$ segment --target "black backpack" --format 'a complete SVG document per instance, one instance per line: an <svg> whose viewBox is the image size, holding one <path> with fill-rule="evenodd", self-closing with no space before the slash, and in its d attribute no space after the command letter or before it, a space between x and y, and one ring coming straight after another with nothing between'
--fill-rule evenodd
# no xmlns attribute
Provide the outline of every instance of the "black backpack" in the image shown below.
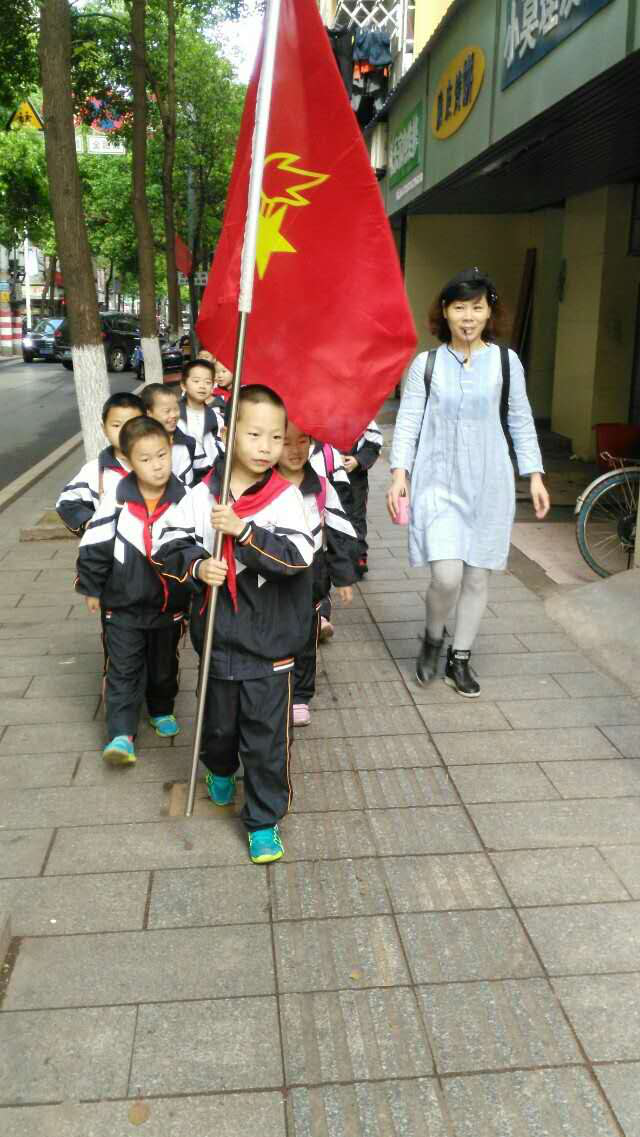
<svg viewBox="0 0 640 1137"><path fill-rule="evenodd" d="M510 364L508 348L503 345L499 345L502 374L502 387L500 403L500 419L505 436L511 452L512 444L508 428L508 413L510 386ZM425 407L423 417L423 424L431 388L432 377L436 359L437 349L428 350L424 375L425 395Z"/></svg>

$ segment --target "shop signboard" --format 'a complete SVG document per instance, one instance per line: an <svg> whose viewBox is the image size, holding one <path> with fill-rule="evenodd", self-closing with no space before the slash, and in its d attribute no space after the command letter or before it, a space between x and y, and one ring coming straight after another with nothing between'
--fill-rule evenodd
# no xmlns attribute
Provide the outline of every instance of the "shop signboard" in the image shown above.
<svg viewBox="0 0 640 1137"><path fill-rule="evenodd" d="M503 90L516 80L576 31L589 19L614 0L508 0L501 86Z"/></svg>
<svg viewBox="0 0 640 1137"><path fill-rule="evenodd" d="M402 120L396 128L392 130L389 141L389 186L393 189L406 181L417 171L422 169L423 122L424 114L423 101L420 101Z"/></svg>
<svg viewBox="0 0 640 1137"><path fill-rule="evenodd" d="M431 113L431 133L439 140L448 138L457 132L464 123L473 109L481 89L485 71L485 55L479 46L469 46L464 48L456 55L440 78L435 91Z"/></svg>

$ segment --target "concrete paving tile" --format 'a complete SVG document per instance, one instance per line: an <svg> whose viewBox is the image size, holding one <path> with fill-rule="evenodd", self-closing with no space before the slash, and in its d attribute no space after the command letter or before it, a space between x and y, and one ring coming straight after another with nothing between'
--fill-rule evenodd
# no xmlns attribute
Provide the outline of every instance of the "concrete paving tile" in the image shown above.
<svg viewBox="0 0 640 1137"><path fill-rule="evenodd" d="M551 987L545 979L523 979L498 982L457 983L423 987L418 990L418 998L433 1047L437 1071L445 1074L518 1067L554 1066L581 1062L581 1054Z"/></svg>
<svg viewBox="0 0 640 1137"><path fill-rule="evenodd" d="M507 1072L446 1079L444 1092L456 1137L536 1137L620 1137L619 1129L587 1070L578 1068Z"/></svg>
<svg viewBox="0 0 640 1137"><path fill-rule="evenodd" d="M566 798L574 798L632 796L640 796L640 771L637 760L624 759L613 760L542 763L542 767L561 795Z"/></svg>
<svg viewBox="0 0 640 1137"><path fill-rule="evenodd" d="M542 759L548 762L566 760L592 758L617 758L619 754L596 727L575 728L486 731L475 734L446 733L438 735L438 748L447 766L471 765L485 762L492 765L499 763L537 762Z"/></svg>
<svg viewBox="0 0 640 1137"><path fill-rule="evenodd" d="M68 613L70 608L78 607L78 599L67 581L66 585L60 586L46 590L27 592L22 596L19 607L24 608L32 608L55 607ZM84 613L89 617L88 610L83 602Z"/></svg>
<svg viewBox="0 0 640 1137"><path fill-rule="evenodd" d="M566 727L573 726L620 724L640 724L640 700L622 697L596 697L587 699L571 699L557 700L545 699L525 701L503 701L498 703L499 709L513 727L533 727L543 721L548 726Z"/></svg>
<svg viewBox="0 0 640 1137"><path fill-rule="evenodd" d="M18 629L31 625L36 626L64 620L70 610L72 602L70 598L68 603L61 607L52 605L33 607L24 607L13 609L7 609L0 614L0 624L12 635L18 634Z"/></svg>
<svg viewBox="0 0 640 1137"><path fill-rule="evenodd" d="M372 617L367 607L363 606L353 606L346 608L341 608L336 605L332 611L332 622L336 629L359 625L370 625L372 622Z"/></svg>
<svg viewBox="0 0 640 1137"><path fill-rule="evenodd" d="M483 654L497 654L504 653L513 654L517 653L526 654L526 647L513 635L482 635L477 637L474 646L474 658ZM405 633L402 637L386 640L386 646L394 659L407 659L416 660L419 648L419 638L423 635L424 627L419 634L409 636Z"/></svg>
<svg viewBox="0 0 640 1137"><path fill-rule="evenodd" d="M98 707L98 697L75 697L48 699L42 698L35 702L25 699L0 698L0 725L8 725L46 723L73 724L77 722L89 722L93 720Z"/></svg>
<svg viewBox="0 0 640 1137"><path fill-rule="evenodd" d="M30 676L15 676L17 677L0 676L0 700L3 701L6 696L14 696L20 698L24 695L31 682Z"/></svg>
<svg viewBox="0 0 640 1137"><path fill-rule="evenodd" d="M557 632L530 632L518 634L518 638L527 651L551 653L556 652L562 653L576 651L576 645L568 636Z"/></svg>
<svg viewBox="0 0 640 1137"><path fill-rule="evenodd" d="M424 628L425 614L425 602L419 597L411 596L407 599L399 596L376 599L372 597L368 597L368 607L375 621L379 623L402 621L420 622Z"/></svg>
<svg viewBox="0 0 640 1137"><path fill-rule="evenodd" d="M523 675L541 675L552 674L556 676L575 673L590 673L595 671L595 665L585 656L576 651L570 652L526 652L494 655L478 654L474 651L473 666L479 677L483 679L490 677L513 677Z"/></svg>
<svg viewBox="0 0 640 1137"><path fill-rule="evenodd" d="M526 906L576 904L629 899L629 895L598 851L591 848L568 848L561 850L527 850L491 854L491 859L514 904L518 907Z"/></svg>
<svg viewBox="0 0 640 1137"><path fill-rule="evenodd" d="M625 758L640 758L640 726L614 726L610 725L601 727L602 732Z"/></svg>
<svg viewBox="0 0 640 1137"><path fill-rule="evenodd" d="M34 698L41 699L53 697L67 699L71 696L75 697L83 695L100 695L102 687L102 676L96 667L94 674L87 667L84 674L74 674L72 679L65 669L58 667L58 673L36 676L29 687L28 698Z"/></svg>
<svg viewBox="0 0 640 1137"><path fill-rule="evenodd" d="M411 696L396 671L395 681L375 682L354 682L338 684L333 683L331 671L329 671L329 680L333 704L339 708L386 707L395 707L412 705Z"/></svg>
<svg viewBox="0 0 640 1137"><path fill-rule="evenodd" d="M340 624L335 625L335 631L332 643L339 644L360 644L370 642L381 642L381 635L376 625L372 623L355 623L350 625Z"/></svg>
<svg viewBox="0 0 640 1137"><path fill-rule="evenodd" d="M636 1059L640 1051L640 973L631 974L570 977L554 979L553 986L590 1061L623 1061Z"/></svg>
<svg viewBox="0 0 640 1137"><path fill-rule="evenodd" d="M634 899L640 899L640 846L629 845L625 846L605 845L599 850L612 869Z"/></svg>
<svg viewBox="0 0 640 1137"><path fill-rule="evenodd" d="M477 838L462 809L456 806L436 807L415 807L403 809L370 810L367 816L380 853L384 856L396 856L476 851L479 846Z"/></svg>
<svg viewBox="0 0 640 1137"><path fill-rule="evenodd" d="M26 936L70 935L77 933L110 932L142 929L148 883L148 874L127 872L73 877L44 877L0 881L0 909L10 912L13 935Z"/></svg>
<svg viewBox="0 0 640 1137"><path fill-rule="evenodd" d="M481 693L475 704L491 701L510 699L567 699L567 694L550 674L544 675L517 675L510 677L479 677ZM436 681L421 688L415 681L411 687L411 693L416 704L449 703L460 702L460 696L445 684Z"/></svg>
<svg viewBox="0 0 640 1137"><path fill-rule="evenodd" d="M357 667L348 662L334 661L327 650L325 661L328 676L332 685L353 683L355 678L362 683L382 683L386 684L390 681L397 681L399 677L398 669L394 661L389 658L358 663Z"/></svg>
<svg viewBox="0 0 640 1137"><path fill-rule="evenodd" d="M549 619L545 619L542 614L528 613L520 615L518 610L521 605L514 605L514 613L499 617L485 616L481 621L479 630L480 634L500 635L513 634L519 637L530 633L539 634L557 634L557 624Z"/></svg>
<svg viewBox="0 0 640 1137"><path fill-rule="evenodd" d="M419 715L414 708L408 706L384 708L380 707L356 708L348 710L329 710L314 712L310 726L304 728L304 738L323 738L371 736L406 734L425 734L425 728Z"/></svg>
<svg viewBox="0 0 640 1137"><path fill-rule="evenodd" d="M369 917L296 922L281 922L273 925L279 993L284 993L376 987L392 987L408 984L409 978L393 919L388 916Z"/></svg>
<svg viewBox="0 0 640 1137"><path fill-rule="evenodd" d="M272 913L275 920L321 919L342 916L360 916L385 914L391 911L384 875L378 860L362 858L355 860L280 862L273 870L270 876Z"/></svg>
<svg viewBox="0 0 640 1137"><path fill-rule="evenodd" d="M153 788L139 784L126 783L126 771L119 771L125 775L118 787L92 786L41 788L27 790L7 790L0 803L0 823L8 829L49 826L57 827L74 826L88 818L92 819L94 825L150 820L161 817L164 804L162 785L155 783Z"/></svg>
<svg viewBox="0 0 640 1137"><path fill-rule="evenodd" d="M13 650L9 650L3 642L3 653L7 653L0 661L0 674L31 677L42 676L62 677L68 689L74 690L74 677L87 674L97 674L101 671L103 658L101 654L96 653L90 654L86 653L75 656L62 655L33 655L33 640L20 645L30 649L30 653L23 652L19 655ZM43 651L46 651L47 643L43 641Z"/></svg>
<svg viewBox="0 0 640 1137"><path fill-rule="evenodd" d="M545 618L545 606L542 600L536 598L530 591L527 598L524 602L519 596L514 599L504 597L499 599L490 598L488 605L488 612L500 619L509 618L516 613L520 616L531 618Z"/></svg>
<svg viewBox="0 0 640 1137"><path fill-rule="evenodd" d="M41 635L39 638L22 638L18 639L6 637L2 637L2 650L3 660L0 664L3 668L3 673L13 674L12 657L31 657L39 653L46 653L49 648L48 640Z"/></svg>
<svg viewBox="0 0 640 1137"><path fill-rule="evenodd" d="M332 662L350 662L359 666L361 661L389 659L389 653L384 643L381 639L364 643L348 642L342 637L337 641L335 636L328 646L320 648L319 657L328 664Z"/></svg>
<svg viewBox="0 0 640 1137"><path fill-rule="evenodd" d="M418 706L418 712L431 734L471 731L475 732L506 729L508 724L506 719L497 706L491 703L480 703L476 700L465 700L458 698L457 704Z"/></svg>
<svg viewBox="0 0 640 1137"><path fill-rule="evenodd" d="M376 856L376 851L372 833L365 812L340 813L334 812L329 814L293 814L288 817L282 831L287 861L330 860Z"/></svg>
<svg viewBox="0 0 640 1137"><path fill-rule="evenodd" d="M396 1081L347 1085L332 1085L309 1089L303 1088L295 1089L289 1094L290 1137L360 1137L451 1137L452 1132L437 1084L434 1079L417 1079L413 1081Z"/></svg>
<svg viewBox="0 0 640 1137"><path fill-rule="evenodd" d="M296 775L293 780L294 793L292 810L297 814L317 812L358 810L366 807L358 775L352 772L303 772Z"/></svg>
<svg viewBox="0 0 640 1137"><path fill-rule="evenodd" d="M2 736L0 743L0 755L12 755L35 754L44 751L63 753L70 743L70 731L68 725L62 721L49 724L25 725L10 726ZM74 722L71 740L74 751L79 751L102 748L106 743L103 722Z"/></svg>
<svg viewBox="0 0 640 1137"><path fill-rule="evenodd" d="M183 818L154 823L78 827L59 830L47 866L47 875L73 874L102 871L107 864L111 871L199 867L232 864L247 864L246 836L241 825L235 818L223 816L215 821Z"/></svg>
<svg viewBox="0 0 640 1137"><path fill-rule="evenodd" d="M368 771L360 771L360 777L366 805L369 809L387 809L393 807L418 807L423 806L457 804L458 798L445 770L440 767L417 769L399 769Z"/></svg>
<svg viewBox="0 0 640 1137"><path fill-rule="evenodd" d="M148 928L194 927L222 924L243 924L264 923L269 921L269 899L266 874L258 872L250 865L154 871L148 919Z"/></svg>
<svg viewBox="0 0 640 1137"><path fill-rule="evenodd" d="M130 1080L130 1092L142 1097L162 1092L174 1094L239 1090L266 1089L283 1085L283 1070L280 1048L274 1044L279 1032L277 1000L271 997L239 999L227 998L189 1003L167 1003L139 1007Z"/></svg>
<svg viewBox="0 0 640 1137"><path fill-rule="evenodd" d="M435 748L425 735L399 735L395 737L388 735L377 738L360 737L353 740L345 738L306 740L299 731L293 747L293 770L299 769L312 770L351 769L366 770L439 766L440 761Z"/></svg>
<svg viewBox="0 0 640 1137"><path fill-rule="evenodd" d="M407 914L398 915L397 922L415 982L419 984L512 978L525 978L541 975L541 969L514 912L502 909L490 911L466 911Z"/></svg>
<svg viewBox="0 0 640 1137"><path fill-rule="evenodd" d="M295 776L302 772L349 771L353 769L352 753L353 745L349 740L340 738L334 739L313 739L305 741L301 729L295 736L292 751L291 769L295 781Z"/></svg>
<svg viewBox="0 0 640 1137"><path fill-rule="evenodd" d="M593 973L594 974L617 971L633 971L638 967L640 942L640 902L629 901L622 903L523 909L520 915L550 975Z"/></svg>
<svg viewBox="0 0 640 1137"><path fill-rule="evenodd" d="M48 786L69 786L80 754L46 754L40 755L31 755L0 757L0 790Z"/></svg>
<svg viewBox="0 0 640 1137"><path fill-rule="evenodd" d="M136 746L138 760L136 764L126 770L126 783L185 781L189 775L191 766L191 747L164 744L158 747ZM118 786L122 771L110 766L103 761L101 750L84 751L74 779L74 786L85 785L100 785L114 787Z"/></svg>
<svg viewBox="0 0 640 1137"><path fill-rule="evenodd" d="M287 1085L378 1080L385 1078L415 1078L434 1072L429 1046L412 991L406 988L388 988L377 990L357 990L282 996L280 1001Z"/></svg>
<svg viewBox="0 0 640 1137"><path fill-rule="evenodd" d="M522 763L493 765L457 766L451 768L451 776L463 802L482 802L556 800L560 795L538 766L533 763L526 764Z"/></svg>
<svg viewBox="0 0 640 1137"><path fill-rule="evenodd" d="M25 877L38 875L42 868L53 834L53 828L33 830L8 830L0 831L0 878Z"/></svg>
<svg viewBox="0 0 640 1137"><path fill-rule="evenodd" d="M358 583L358 589L362 596L368 599L375 596L393 595L415 601L420 598L419 585L412 586L408 580L404 582L396 580L372 580L368 578Z"/></svg>
<svg viewBox="0 0 640 1137"><path fill-rule="evenodd" d="M631 1136L640 1133L640 1062L609 1066L595 1067L594 1071L625 1134Z"/></svg>
<svg viewBox="0 0 640 1137"><path fill-rule="evenodd" d="M424 617L417 619L411 619L388 621L377 623L380 633L386 642L397 640L411 640L415 643L419 637L422 637L424 633L425 623Z"/></svg>
<svg viewBox="0 0 640 1137"><path fill-rule="evenodd" d="M269 1137L286 1137L284 1106L282 1093L266 1093L160 1098L144 1103L150 1114L144 1124L145 1137L195 1137L234 1137L254 1131ZM131 1111L136 1103L129 1099L124 1101L98 1102L7 1109L2 1112L3 1137L128 1137L134 1124L140 1124Z"/></svg>
<svg viewBox="0 0 640 1137"><path fill-rule="evenodd" d="M0 1105L13 1105L123 1096L127 1093L129 1066L135 1028L135 1007L116 1008L83 1009L12 1013L3 1013L0 1018ZM3 1127L2 1113L0 1113L0 1127Z"/></svg>
<svg viewBox="0 0 640 1137"><path fill-rule="evenodd" d="M269 927L255 924L233 926L84 935L24 940L11 978L5 1006L9 1010L205 999L224 996L272 994L275 988Z"/></svg>
<svg viewBox="0 0 640 1137"><path fill-rule="evenodd" d="M409 856L384 858L382 862L387 880L393 908L396 912L447 911L479 908L488 909L508 906L508 899L487 857L483 854Z"/></svg>
<svg viewBox="0 0 640 1137"><path fill-rule="evenodd" d="M469 806L469 811L488 849L493 850L611 844L621 842L637 843L640 830L640 803L633 799L613 799L510 804L481 804Z"/></svg>
<svg viewBox="0 0 640 1137"><path fill-rule="evenodd" d="M566 674L558 677L558 682L571 698L587 698L609 696L624 696L629 694L629 690L623 685L607 675L594 671L590 673Z"/></svg>

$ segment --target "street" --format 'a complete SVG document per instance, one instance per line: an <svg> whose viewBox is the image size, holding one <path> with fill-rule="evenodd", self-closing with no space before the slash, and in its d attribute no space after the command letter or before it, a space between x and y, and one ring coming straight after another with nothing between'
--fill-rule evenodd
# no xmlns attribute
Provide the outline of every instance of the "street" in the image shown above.
<svg viewBox="0 0 640 1137"><path fill-rule="evenodd" d="M0 361L0 389L2 393L3 418L0 427L0 490L22 474L77 432L80 427L72 372L67 371L61 364L42 361L25 364L20 360ZM138 384L133 371L120 374L109 374L110 391L131 390Z"/></svg>

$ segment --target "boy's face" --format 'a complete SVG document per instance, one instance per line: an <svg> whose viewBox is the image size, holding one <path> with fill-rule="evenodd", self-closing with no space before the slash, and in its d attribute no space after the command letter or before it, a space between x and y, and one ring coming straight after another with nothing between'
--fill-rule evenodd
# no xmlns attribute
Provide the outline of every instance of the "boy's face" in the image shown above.
<svg viewBox="0 0 640 1137"><path fill-rule="evenodd" d="M208 368L200 366L195 366L189 373L186 379L182 381L182 388L187 397L187 400L191 405L204 406L207 400L211 398L213 387L213 378L211 373Z"/></svg>
<svg viewBox="0 0 640 1137"><path fill-rule="evenodd" d="M110 445L117 451L119 447L119 440L120 432L125 423L134 418L140 417L142 412L138 409L134 407L112 407L109 411L103 425L103 431L108 440Z"/></svg>
<svg viewBox="0 0 640 1137"><path fill-rule="evenodd" d="M180 410L177 396L170 392L156 395L152 406L148 412L149 417L161 423L165 428L169 434L173 434L176 430L179 419Z"/></svg>
<svg viewBox="0 0 640 1137"><path fill-rule="evenodd" d="M229 388L231 385L233 377L233 373L224 366L220 361L216 361L215 366L215 379L217 385L223 388Z"/></svg>
<svg viewBox="0 0 640 1137"><path fill-rule="evenodd" d="M258 478L279 462L282 452L285 435L286 423L284 410L269 403L250 403L246 402L241 405L236 427L236 435L234 453L234 467L241 466L247 472Z"/></svg>
<svg viewBox="0 0 640 1137"><path fill-rule="evenodd" d="M310 436L302 432L294 425L289 423L287 429L281 458L279 464L282 469L292 472L298 472L303 468L309 457L310 441Z"/></svg>
<svg viewBox="0 0 640 1137"><path fill-rule="evenodd" d="M167 440L158 435L151 435L137 441L134 445L129 456L129 463L139 482L141 488L161 492L167 484L171 474L171 448Z"/></svg>

